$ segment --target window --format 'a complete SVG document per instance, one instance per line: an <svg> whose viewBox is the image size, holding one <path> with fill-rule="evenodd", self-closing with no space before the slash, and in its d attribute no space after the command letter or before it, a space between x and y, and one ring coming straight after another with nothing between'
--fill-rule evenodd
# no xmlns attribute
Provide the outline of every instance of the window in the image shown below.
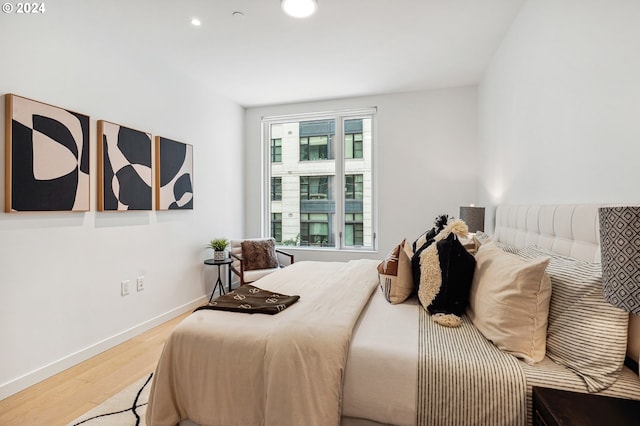
<svg viewBox="0 0 640 426"><path fill-rule="evenodd" d="M271 200L274 201L281 201L282 199L282 178L280 177L272 177L271 180Z"/></svg>
<svg viewBox="0 0 640 426"><path fill-rule="evenodd" d="M300 143L299 156L300 161L308 161L327 160L332 158L332 153L330 141L333 139L335 131L335 120L317 120L315 121L304 121L299 123L299 139Z"/></svg>
<svg viewBox="0 0 640 426"><path fill-rule="evenodd" d="M347 213L345 216L345 246L362 246L364 241L363 236L363 215L355 213Z"/></svg>
<svg viewBox="0 0 640 426"><path fill-rule="evenodd" d="M281 162L282 160L282 141L280 138L276 138L271 140L271 162Z"/></svg>
<svg viewBox="0 0 640 426"><path fill-rule="evenodd" d="M362 123L362 119L357 119L355 120L345 120L345 158L349 159L352 158L363 158L363 142Z"/></svg>
<svg viewBox="0 0 640 426"><path fill-rule="evenodd" d="M330 176L300 176L300 200L324 200L329 199L330 195L329 184Z"/></svg>
<svg viewBox="0 0 640 426"><path fill-rule="evenodd" d="M325 247L337 249L375 249L375 204L373 158L375 109L366 109L317 114L309 114L263 118L264 139L268 145L265 158L266 182L270 184L271 197L264 201L265 234L270 231L280 244L308 247Z"/></svg>
<svg viewBox="0 0 640 426"><path fill-rule="evenodd" d="M346 175L345 178L346 183L345 188L345 200L363 200L363 175L359 174L360 175Z"/></svg>
<svg viewBox="0 0 640 426"><path fill-rule="evenodd" d="M331 245L332 245L329 232L329 215L320 213L302 213L300 221L300 245L315 246L325 247Z"/></svg>
<svg viewBox="0 0 640 426"><path fill-rule="evenodd" d="M282 243L282 213L271 213L271 237L275 239L276 243Z"/></svg>

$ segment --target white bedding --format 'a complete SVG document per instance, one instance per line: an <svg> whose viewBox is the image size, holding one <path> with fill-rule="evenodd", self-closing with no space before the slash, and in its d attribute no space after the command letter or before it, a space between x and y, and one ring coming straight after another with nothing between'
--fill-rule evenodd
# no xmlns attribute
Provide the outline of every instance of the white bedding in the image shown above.
<svg viewBox="0 0 640 426"><path fill-rule="evenodd" d="M377 288L359 319L352 336L344 383L344 393L343 416L368 419L401 426L413 426L416 422L417 366L419 304L415 297L402 304L391 305L385 299L381 291Z"/></svg>
<svg viewBox="0 0 640 426"><path fill-rule="evenodd" d="M345 263L333 262L300 262L257 281L255 286L281 294L300 295L300 301L276 315L252 314L206 310L193 313L176 328L167 341L157 367L147 410L147 426L171 426L186 418L203 425L281 426L314 425L337 426L340 422L343 377L352 330L363 308L377 284L376 261L358 260Z"/></svg>

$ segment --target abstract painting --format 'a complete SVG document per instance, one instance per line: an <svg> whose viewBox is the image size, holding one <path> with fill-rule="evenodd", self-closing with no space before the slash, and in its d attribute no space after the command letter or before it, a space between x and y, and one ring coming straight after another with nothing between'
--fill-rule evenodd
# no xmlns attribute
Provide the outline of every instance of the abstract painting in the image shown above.
<svg viewBox="0 0 640 426"><path fill-rule="evenodd" d="M152 210L152 143L151 134L136 130L99 119L98 124L98 211Z"/></svg>
<svg viewBox="0 0 640 426"><path fill-rule="evenodd" d="M155 136L156 162L156 210L184 209L193 209L193 146L162 137Z"/></svg>
<svg viewBox="0 0 640 426"><path fill-rule="evenodd" d="M89 167L89 116L11 94L6 94L5 99L6 106L5 141L5 212L30 211L88 211L90 196Z"/></svg>

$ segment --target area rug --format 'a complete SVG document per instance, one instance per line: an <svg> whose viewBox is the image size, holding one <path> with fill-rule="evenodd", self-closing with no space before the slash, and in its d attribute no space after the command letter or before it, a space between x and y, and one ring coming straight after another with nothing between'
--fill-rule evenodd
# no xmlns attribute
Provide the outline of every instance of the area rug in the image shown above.
<svg viewBox="0 0 640 426"><path fill-rule="evenodd" d="M69 426L146 426L145 420L146 408L151 387L152 373L131 385L98 406L89 411L72 422L67 425Z"/></svg>

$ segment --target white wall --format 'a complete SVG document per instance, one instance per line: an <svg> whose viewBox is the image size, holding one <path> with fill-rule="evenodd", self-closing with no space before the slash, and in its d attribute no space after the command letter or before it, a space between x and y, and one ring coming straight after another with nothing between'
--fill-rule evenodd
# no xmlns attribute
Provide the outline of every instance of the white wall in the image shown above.
<svg viewBox="0 0 640 426"><path fill-rule="evenodd" d="M479 120L480 150L483 167L480 194L481 202L491 206L502 203L639 203L640 153L640 2L633 0L529 0L524 5L506 36L479 86Z"/></svg>
<svg viewBox="0 0 640 426"><path fill-rule="evenodd" d="M364 255L360 252L343 252L294 249L296 259L335 260L364 257L381 258L405 237L412 241L421 233L432 227L435 216L445 213L458 217L459 206L478 202L477 183L478 176L477 149L477 99L475 86L449 89L345 99L330 101L246 109L245 117L246 150L245 163L246 237L260 236L262 167L261 132L261 117L275 115L377 106L377 129L374 152L376 168L378 211L378 230L379 252Z"/></svg>
<svg viewBox="0 0 640 426"><path fill-rule="evenodd" d="M243 147L243 108L233 102L181 77L165 65L138 52L127 53L126 46L110 46L107 34L93 34L89 23L85 33L69 30L74 16L65 17L53 7L48 15L34 16L0 15L0 50L3 56L0 71L0 94L12 93L91 115L91 211L86 213L0 213L0 375L0 399L157 324L193 307L209 292L216 275L201 263L208 256L203 246L212 238L240 234L243 224L242 191L227 182L242 181ZM194 145L194 211L96 213L96 122L103 119ZM132 293L124 298L120 294L120 281L132 280ZM146 289L138 294L133 284L137 276L145 276ZM4 169L4 153L0 152L0 168ZM0 198L4 199L4 188L0 188Z"/></svg>

